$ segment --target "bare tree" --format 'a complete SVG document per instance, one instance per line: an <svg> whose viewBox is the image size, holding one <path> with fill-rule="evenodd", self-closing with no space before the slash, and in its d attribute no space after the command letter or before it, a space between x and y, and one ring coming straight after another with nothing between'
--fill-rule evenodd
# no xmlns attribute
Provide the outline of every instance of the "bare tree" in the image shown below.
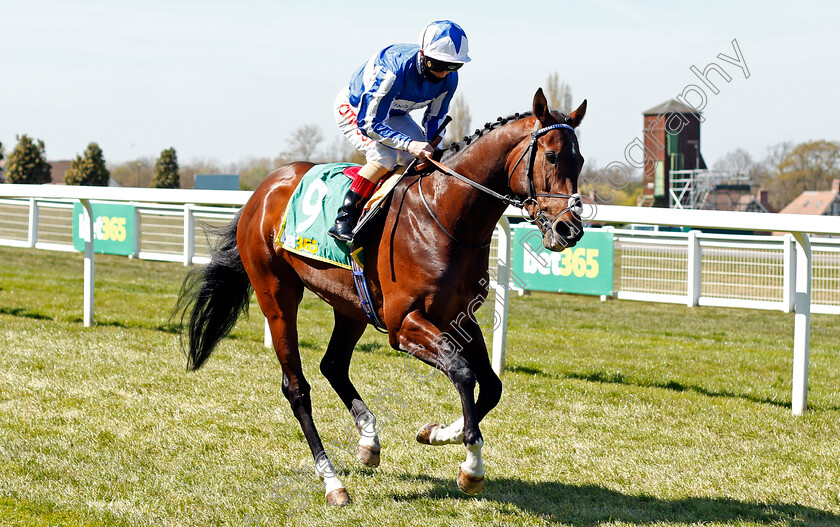
<svg viewBox="0 0 840 527"><path fill-rule="evenodd" d="M755 186L760 185L762 181L767 175L767 169L761 164L755 162L749 152L741 148L738 148L726 154L714 164L714 169L719 170L727 170L739 172L747 176L751 185Z"/></svg>
<svg viewBox="0 0 840 527"><path fill-rule="evenodd" d="M361 152L355 149L351 143L342 135L335 135L331 145L328 149L328 157L337 162L345 162L361 164L365 164L366 160L365 155Z"/></svg>
<svg viewBox="0 0 840 527"><path fill-rule="evenodd" d="M793 149L794 147L793 143L789 141L785 141L771 146L767 148L768 154L764 162L772 167L772 168L777 169L782 162Z"/></svg>
<svg viewBox="0 0 840 527"><path fill-rule="evenodd" d="M306 124L294 130L288 140L289 150L280 156L299 160L309 161L314 158L319 146L323 141L323 135L319 126L312 124Z"/></svg>
<svg viewBox="0 0 840 527"><path fill-rule="evenodd" d="M469 107L463 95L459 94L452 101L448 114L452 117L452 121L448 126L446 137L447 136L451 142L460 141L463 137L471 135L471 116Z"/></svg>
<svg viewBox="0 0 840 527"><path fill-rule="evenodd" d="M746 173L754 163L750 153L741 148L738 148L726 154L714 164L714 168L718 170L729 170L738 171Z"/></svg>
<svg viewBox="0 0 840 527"><path fill-rule="evenodd" d="M563 113L568 114L573 110L573 101L571 87L565 81L561 81L557 72L548 75L545 88L543 90L550 108L553 110L558 110Z"/></svg>
<svg viewBox="0 0 840 527"><path fill-rule="evenodd" d="M187 163L180 166L179 174L182 188L194 188L195 174L229 174L234 172L225 168L220 161L214 158L193 158Z"/></svg>
<svg viewBox="0 0 840 527"><path fill-rule="evenodd" d="M771 189L775 186L775 182L780 173L779 166L787 155L793 148L793 143L789 141L785 141L771 146L767 148L767 154L763 160L755 165L754 170L758 177L760 185L765 188ZM772 196L770 201L773 202Z"/></svg>

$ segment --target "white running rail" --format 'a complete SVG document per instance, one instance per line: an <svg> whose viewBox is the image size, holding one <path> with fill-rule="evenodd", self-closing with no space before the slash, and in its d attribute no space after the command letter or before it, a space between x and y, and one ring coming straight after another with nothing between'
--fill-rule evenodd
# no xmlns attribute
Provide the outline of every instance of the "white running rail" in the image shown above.
<svg viewBox="0 0 840 527"><path fill-rule="evenodd" d="M787 232L787 236L726 236L693 232L668 234L614 229L620 276L616 278L616 297L627 299L686 303L690 306L724 306L795 311L792 409L794 414L802 414L807 406L808 361L811 311L840 314L840 241L829 239L812 240L808 234L840 235L840 218L719 211L662 209L598 205L589 215L599 223L670 225L703 228ZM93 324L94 282L93 226L90 201L135 203L138 217L134 256L143 259L181 261L186 265L208 262L207 246L196 239L195 218L211 223L226 223L250 197L252 192L178 189L156 189L0 184L0 245L72 251L72 203L80 200L88 222L85 243L84 325ZM494 328L492 348L494 369L501 374L504 364L512 241L508 218L522 217L517 209L509 208L497 227L495 251L496 271L490 284L495 290L495 315L500 323ZM813 291L821 302L811 305ZM266 343L270 346L270 333L266 330ZM738 288L727 281L740 280ZM812 280L812 268L818 271Z"/></svg>

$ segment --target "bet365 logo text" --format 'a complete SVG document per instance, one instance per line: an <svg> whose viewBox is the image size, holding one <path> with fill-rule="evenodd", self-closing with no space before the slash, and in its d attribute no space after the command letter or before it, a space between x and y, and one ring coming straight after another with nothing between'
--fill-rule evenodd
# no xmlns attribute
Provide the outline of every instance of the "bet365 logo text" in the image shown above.
<svg viewBox="0 0 840 527"><path fill-rule="evenodd" d="M124 241L127 235L126 228L126 218L122 217L99 216L94 220L93 233L95 240L106 241ZM84 215L79 215L79 236L84 239L87 235L88 227Z"/></svg>
<svg viewBox="0 0 840 527"><path fill-rule="evenodd" d="M552 274L556 276L566 277L570 276L592 278L598 277L599 265L598 261L599 249L579 247L566 250L562 252L544 252L536 254L527 248L523 251L524 261L524 273L529 274L538 273L544 275Z"/></svg>
<svg viewBox="0 0 840 527"><path fill-rule="evenodd" d="M537 227L530 225L518 225L513 228L512 259L512 270L524 282L523 289L528 290L547 291L599 295L603 296L612 295L613 283L614 243L612 233L598 229L586 230L581 240L573 247L567 248L561 252L550 251L542 247L543 235Z"/></svg>

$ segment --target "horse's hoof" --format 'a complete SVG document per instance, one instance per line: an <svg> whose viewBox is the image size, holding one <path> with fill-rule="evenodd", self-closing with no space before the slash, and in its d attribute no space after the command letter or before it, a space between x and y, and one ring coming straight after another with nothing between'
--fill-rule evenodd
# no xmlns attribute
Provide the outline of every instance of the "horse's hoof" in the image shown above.
<svg viewBox="0 0 840 527"><path fill-rule="evenodd" d="M459 468L459 471L457 479L457 483L460 490L469 495L475 495L481 493L484 489L484 476L479 476L477 477L469 475Z"/></svg>
<svg viewBox="0 0 840 527"><path fill-rule="evenodd" d="M373 448L361 445L357 445L356 457L360 462L369 467L375 468L379 466L380 462L380 449L373 449Z"/></svg>
<svg viewBox="0 0 840 527"><path fill-rule="evenodd" d="M330 492L326 494L326 501L328 505L335 506L345 506L350 504L351 500L348 493L344 487L341 487Z"/></svg>
<svg viewBox="0 0 840 527"><path fill-rule="evenodd" d="M436 428L440 427L440 423L428 423L418 431L416 438L419 443L427 445L431 445L431 434Z"/></svg>

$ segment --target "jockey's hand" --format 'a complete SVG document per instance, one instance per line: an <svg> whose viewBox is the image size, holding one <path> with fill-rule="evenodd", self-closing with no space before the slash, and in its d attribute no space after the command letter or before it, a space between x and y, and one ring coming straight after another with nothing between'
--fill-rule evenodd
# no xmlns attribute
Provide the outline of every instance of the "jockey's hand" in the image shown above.
<svg viewBox="0 0 840 527"><path fill-rule="evenodd" d="M425 160L428 156L429 159L434 154L435 150L433 146L426 142L416 141L411 141L408 146L408 152L413 156L421 160Z"/></svg>

